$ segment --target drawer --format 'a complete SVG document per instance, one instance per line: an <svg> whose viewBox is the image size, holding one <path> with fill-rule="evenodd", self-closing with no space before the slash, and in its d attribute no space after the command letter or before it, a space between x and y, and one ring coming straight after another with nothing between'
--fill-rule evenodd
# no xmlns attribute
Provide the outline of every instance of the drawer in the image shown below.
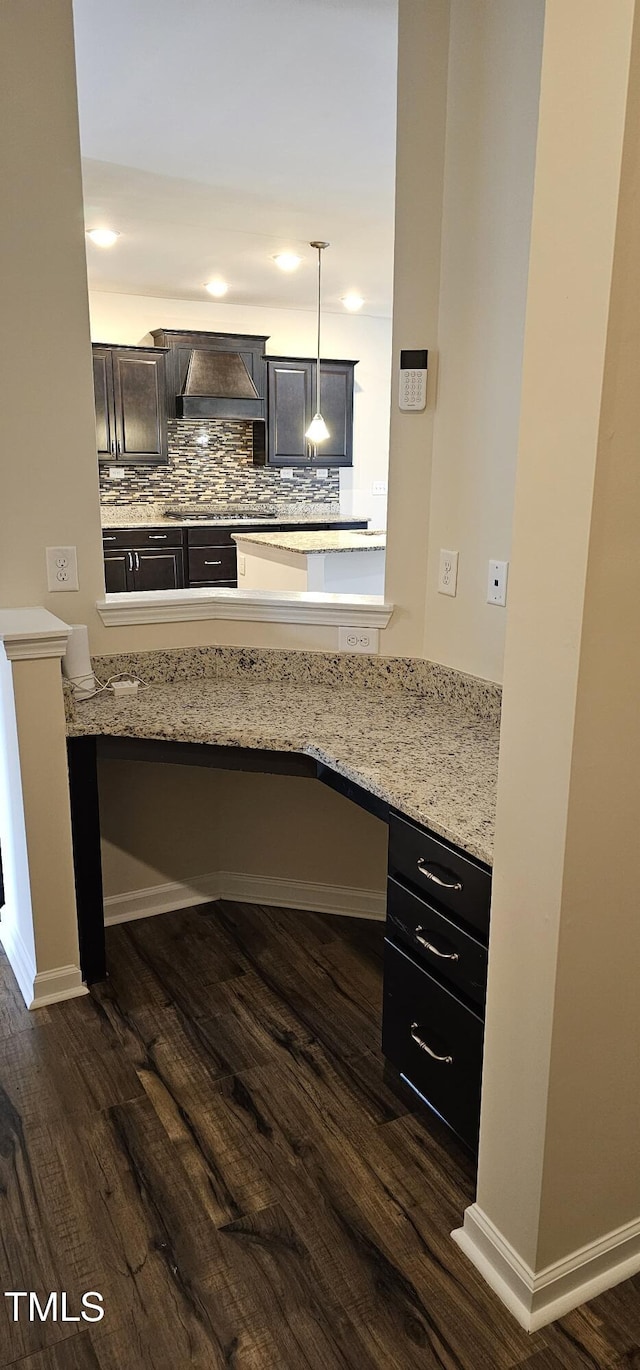
<svg viewBox="0 0 640 1370"><path fill-rule="evenodd" d="M237 588L237 579L229 579L225 580L191 581L189 585L189 589L198 589L213 588L217 589L232 588Z"/></svg>
<svg viewBox="0 0 640 1370"><path fill-rule="evenodd" d="M407 945L416 958L483 1009L486 995L487 966L488 954L486 946L420 897L389 877L387 896L387 919L389 936Z"/></svg>
<svg viewBox="0 0 640 1370"><path fill-rule="evenodd" d="M408 954L386 939L385 944L383 1001L383 1054L420 1093L431 1106L468 1146L477 1150L479 1126L483 1045L483 1023L481 1018L413 961Z"/></svg>
<svg viewBox="0 0 640 1370"><path fill-rule="evenodd" d="M144 548L156 549L169 548L180 548L183 544L183 533L180 527L164 528L148 528L111 529L103 529L102 537L105 550L123 548L139 549Z"/></svg>
<svg viewBox="0 0 640 1370"><path fill-rule="evenodd" d="M188 548L209 547L214 546L232 548L236 547L232 537L232 531L227 528L208 525L210 526L190 527L186 528Z"/></svg>
<svg viewBox="0 0 640 1370"><path fill-rule="evenodd" d="M218 546L189 547L189 580L190 584L203 581L216 582L223 580L236 580L237 566L235 546L228 547Z"/></svg>
<svg viewBox="0 0 640 1370"><path fill-rule="evenodd" d="M453 912L461 919L488 936L491 889L491 874L487 868L399 815L393 813L390 817L389 874L412 886L432 902Z"/></svg>

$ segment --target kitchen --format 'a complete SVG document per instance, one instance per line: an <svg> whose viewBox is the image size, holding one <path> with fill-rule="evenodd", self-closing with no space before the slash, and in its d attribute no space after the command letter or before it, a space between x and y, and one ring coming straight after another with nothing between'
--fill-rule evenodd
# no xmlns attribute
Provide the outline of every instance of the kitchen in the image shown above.
<svg viewBox="0 0 640 1370"><path fill-rule="evenodd" d="M591 511L601 506L612 486L605 481L595 492L588 485L587 447L595 465L602 380L614 367L604 345L604 318L608 315L607 235L618 208L618 185L613 188L608 170L622 145L621 121L627 77L622 25L617 34L595 6L580 16L590 42L576 44L573 32L564 32L557 11L548 15L539 143L536 164L535 216L521 416L518 412L517 385L503 384L512 357L517 362L517 322L512 335L513 303L526 299L527 251L516 264L499 233L504 221L504 195L495 195L499 210L491 220L491 234L482 236L486 221L473 223L477 254L463 252L463 231L470 215L460 214L460 186L477 186L468 168L478 166L472 137L468 148L455 117L449 127L443 289L440 290L440 339L444 355L439 388L439 412L432 444L432 415L393 415L391 510L389 510L388 599L397 607L385 631L381 669L393 656L446 664L491 682L502 680L503 612L487 603L487 558L509 558L507 545L496 545L497 512L511 470L500 445L507 422L523 428L518 457L518 496L513 547L517 548L519 565L511 586L506 674L504 674L504 723L496 827L496 878L492 898L491 974L488 995L487 1071L485 1071L479 1201L469 1211L467 1252L511 1308L541 1300L554 1281L562 1281L567 1301L554 1317L597 1292L577 1271L586 1250L600 1261L593 1280L600 1277L617 1232L632 1243L626 1175L633 1175L633 1107L632 1028L635 1028L631 976L625 973L635 929L628 889L634 848L626 805L615 795L615 781L630 799L617 748L621 738L616 731L625 722L625 757L635 749L622 638L630 642L609 602L601 613L588 583L589 631L584 634L579 675L576 654L580 646L583 587L570 578L588 563L598 585L599 522L587 552ZM211 617L203 626L181 621L180 627L150 619L108 627L96 603L101 605L95 494L86 472L86 452L92 446L85 392L86 330L82 332L82 291L74 286L74 272L64 266L64 252L53 253L69 303L58 314L64 334L64 364L74 384L76 438L63 407L56 407L49 380L62 381L51 349L51 377L42 378L42 390L56 412L56 440L40 443L46 429L35 409L29 431L16 429L14 442L22 441L22 463L11 463L11 490L15 490L15 536L11 526L5 538L5 564L13 604L44 604L58 614L60 601L49 600L42 580L41 545L78 544L81 591L75 603L75 616L90 624L95 649L103 658L120 653L147 652L150 671L154 652L198 651L220 644L243 650L264 648L304 657L301 647L319 656L336 651L337 626L300 622L283 630L252 621L251 629ZM533 34L526 29L525 7L455 5L451 70L434 62L434 53L447 51L448 36L437 27L441 7L404 5L402 72L412 93L400 123L400 146L418 153L417 141L409 133L412 114L421 130L421 156L428 158L428 174L417 174L418 159L409 156L400 177L399 282L396 284L397 324L403 337L415 316L415 259L422 263L418 277L426 292L419 296L418 315L423 324L430 319L429 341L434 337L433 315L428 314L439 296L428 263L439 261L433 206L442 206L437 149L441 148L443 84L410 82L416 52L435 77L450 78L450 110L458 113L467 96L478 95L476 122L466 121L464 134L488 116L485 100L494 87L487 81L479 96L464 63L473 56L474 68L489 57L480 40L490 32L501 54L516 11L523 26L516 51L521 76L528 70ZM52 927L61 927L74 898L59 899L60 871L70 842L63 829L63 789L52 789L58 770L48 767L47 823L38 809L38 785L32 750L40 751L41 765L58 755L63 729L51 662L19 659L13 668L24 766L30 783L25 802L28 807L37 945L46 949ZM613 1295L604 1296L597 1309L560 1319L557 1340L514 1341L510 1322L501 1322L496 1356L508 1364L554 1358L555 1349L580 1363L581 1351L588 1344L592 1362L614 1364L619 1352L634 1356L624 1332L617 1342L609 1320L616 1306ZM252 1249L259 1243L291 1251L295 1247L297 1230L262 1226L273 1214L257 1179L248 1177L247 1192L255 1196L251 1231ZM604 844L619 858L616 824L629 836L624 861L615 859L608 868L607 943L615 949L615 982L602 955L602 897L588 896L590 890L602 890L602 873L595 869ZM436 599L437 575L433 574L440 548L460 547L458 595ZM461 1261L455 1266L454 1314L449 1326L473 1329L461 1302L473 1288L473 1301L484 1288ZM127 338L122 332L122 316L111 335L96 329L95 339L140 344L152 326L185 327L184 319L153 311ZM38 270L32 253L22 252L17 233L13 253L28 286L34 272L52 317L56 315L55 276ZM144 956L159 956L163 919L149 919L148 940L129 938L129 959L143 976ZM337 948L321 950L318 922L300 924L297 931L307 950L332 964ZM391 1237L409 1237L403 1218L372 1214L389 1260L383 1230ZM553 582L539 543L563 545L563 578ZM599 662L616 660L604 693L589 689L599 678L592 643L606 643ZM592 144L578 137L570 119L580 113L580 127L598 125L603 141L594 157ZM366 1126L351 1135L354 1186L358 1145L368 1162L373 1154ZM489 307L481 282L492 275L504 283L502 318L493 298ZM453 1153L440 1154L439 1214L447 1194ZM167 811L166 833L179 821L182 842L189 839L189 819L175 805ZM392 1121L388 1137L402 1138L407 1148L415 1132L410 1122ZM134 822L141 789L131 768L127 815ZM361 1285L357 1287L372 1326L383 1310ZM74 961L73 943L42 967L43 974ZM571 165L581 173L567 178L565 163L555 154L564 136L571 148ZM32 339L37 325L29 288L20 296ZM280 1142L273 1115L263 1100L259 1137L269 1129ZM618 528L629 543L625 508L633 507L632 489L618 508ZM136 1013L147 1017L149 1033L162 1004L161 990L153 1007L138 1005ZM473 1349L456 1347L442 1353L473 1367ZM479 1326L497 1325L500 1306L485 1304ZM243 333L269 334L271 323L248 318ZM566 106L567 72L577 78L576 108ZM289 348L277 341L277 356L312 356L312 348ZM416 1193L405 1193L413 1218L427 1219ZM48 54L64 70L68 50L50 43ZM452 1260L449 1238L437 1237L436 1257ZM49 91L48 119L68 128ZM203 332L232 331L232 321L219 317ZM524 81L504 81L503 99L525 89ZM248 922L246 951L259 938L259 922ZM16 159L14 173L24 195L36 197L37 178L31 190L21 183L21 168ZM514 132L514 121L504 121L502 110L490 136L496 138L496 129ZM591 748L607 736L607 767ZM633 614L627 585L618 586L625 614ZM329 356L362 356L360 349L328 348ZM237 688L232 679L221 685L228 708ZM465 22L469 11L483 25L466 35ZM37 446L55 454L55 463L35 459ZM37 84L29 78L30 105L38 111ZM202 1235L196 1209L187 1209L195 1233ZM602 423L618 444L619 422ZM616 1125L607 1163L607 1122ZM615 295L612 325L619 326L620 297ZM595 1253L595 1238L610 1234L610 1243ZM42 890L42 870L48 870L49 905ZM591 348L582 348L587 310ZM559 271L572 287L558 296ZM74 1022L73 1011L58 1010L58 1021ZM239 1227L230 1213L224 1241ZM407 1364L431 1354L412 1348ZM591 801L601 833L583 808ZM625 385L616 393L626 419ZM14 375L17 396L24 396L20 371ZM166 1120L181 1128L167 1100ZM136 1252L128 1250L130 1270L140 1265ZM211 684L206 697L214 708L217 684ZM23 357L16 317L15 354ZM500 33L493 33L490 22L500 11ZM413 1247L413 1279L422 1259ZM580 236L580 223L589 222L588 242ZM583 708L575 730L576 692ZM139 706L151 710L151 695L146 692ZM48 853L39 875L35 855ZM573 759L582 760L582 769L569 775ZM143 1118L145 1106L124 1109ZM616 1012L628 1013L623 1033ZM299 971L302 957L286 951ZM574 820L565 846L567 814ZM272 817L265 789L263 814ZM62 99L64 81L55 86L56 99ZM449 522L454 499L459 521ZM604 80L599 53L607 52ZM425 472L426 460L433 453L433 471ZM392 1347L391 1329L386 1326L386 1347ZM295 1136L295 1145L305 1145L309 1137ZM264 830L255 814L254 834ZM44 157L39 172L48 184ZM263 686L277 697L277 684ZM561 890L563 878L577 883ZM487 507L492 506L493 524L489 527ZM39 924L37 913L52 908ZM20 503L29 484L29 503ZM170 945L164 944L164 959L169 960ZM425 548L425 530L429 527L429 550ZM467 290L473 270L482 267ZM613 475L618 480L617 447ZM480 499L486 485L492 497ZM588 711L588 737L582 721ZM126 712L122 711L121 728L126 729ZM174 1133L182 1149L184 1134ZM562 1336L572 1337L570 1352ZM127 839L126 825L121 832L123 846ZM551 372L563 385L551 384ZM186 914L180 932L189 929ZM15 1033L26 1044L27 1032ZM65 204L60 177L60 204ZM625 272L634 271L625 257ZM129 1150L136 1166L138 1152ZM318 227L308 228L307 241Z"/></svg>

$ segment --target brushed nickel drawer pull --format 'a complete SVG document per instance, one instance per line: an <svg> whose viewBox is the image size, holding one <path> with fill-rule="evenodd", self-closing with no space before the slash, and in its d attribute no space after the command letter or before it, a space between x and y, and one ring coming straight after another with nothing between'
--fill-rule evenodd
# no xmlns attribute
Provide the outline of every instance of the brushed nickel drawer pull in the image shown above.
<svg viewBox="0 0 640 1370"><path fill-rule="evenodd" d="M116 541L116 535L103 535L103 542L109 542Z"/></svg>
<svg viewBox="0 0 640 1370"><path fill-rule="evenodd" d="M415 939L430 952L439 958L454 961L459 961L459 953L455 951L451 952L442 952L424 937L420 935L423 930L421 926L415 928Z"/></svg>
<svg viewBox="0 0 640 1370"><path fill-rule="evenodd" d="M209 566L218 566L222 564L222 560L205 560L204 565Z"/></svg>
<svg viewBox="0 0 640 1370"><path fill-rule="evenodd" d="M148 536L149 540L166 540L168 535L164 534L165 535L155 534L149 534Z"/></svg>
<svg viewBox="0 0 640 1370"><path fill-rule="evenodd" d="M458 880L448 881L438 876L435 871L426 865L424 858L419 858L417 862L417 867L419 872L423 877L436 884L437 886L459 892L463 890L463 883Z"/></svg>
<svg viewBox="0 0 640 1370"><path fill-rule="evenodd" d="M414 1042L433 1059L441 1063L452 1064L454 1059L451 1055L439 1055L419 1036L418 1031L419 1024L415 1022L411 1024L411 1037Z"/></svg>

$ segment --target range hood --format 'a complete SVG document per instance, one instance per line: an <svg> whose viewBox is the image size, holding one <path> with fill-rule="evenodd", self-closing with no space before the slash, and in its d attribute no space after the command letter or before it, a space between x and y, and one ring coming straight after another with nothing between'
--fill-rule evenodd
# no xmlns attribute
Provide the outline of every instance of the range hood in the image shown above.
<svg viewBox="0 0 640 1370"><path fill-rule="evenodd" d="M264 419L264 401L253 380L243 357L239 352L194 348L191 353L182 393L176 397L177 415L188 418Z"/></svg>

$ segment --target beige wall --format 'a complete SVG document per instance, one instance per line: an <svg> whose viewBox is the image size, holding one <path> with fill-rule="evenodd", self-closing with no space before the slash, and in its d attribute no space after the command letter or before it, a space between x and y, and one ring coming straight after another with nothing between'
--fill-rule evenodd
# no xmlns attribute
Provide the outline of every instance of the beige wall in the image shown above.
<svg viewBox="0 0 640 1370"><path fill-rule="evenodd" d="M439 369L433 445L424 656L491 680L501 681L506 610L486 603L488 559L509 560L517 450L522 358L539 89L544 0L453 0L451 11L438 339ZM440 547L460 551L457 597L446 597L437 592Z"/></svg>
<svg viewBox="0 0 640 1370"><path fill-rule="evenodd" d="M341 506L346 513L355 512L372 519L375 527L386 526L386 497L372 495L372 482L388 480L391 349L391 319L328 313L322 319L323 353L328 356L358 360L354 409L354 467L340 472ZM268 334L267 351L273 355L314 356L316 341L316 312L153 298L94 291L90 293L91 332L93 340L137 344L154 328L163 327Z"/></svg>
<svg viewBox="0 0 640 1370"><path fill-rule="evenodd" d="M449 23L449 0L399 0L396 206L393 333L393 359L386 582L386 596L396 604L393 622L382 636L383 653L423 656L427 555L434 412L437 388L438 300L439 296ZM397 403L399 354L402 348L425 348L431 351L427 409L420 413L400 413Z"/></svg>
<svg viewBox="0 0 640 1370"><path fill-rule="evenodd" d="M547 4L525 346L509 626L506 650L478 1201L496 1227L534 1271L640 1215L638 1164L640 1000L638 995L640 851L636 836L640 773L638 615L640 596L637 361L639 346L638 290L640 53L634 51L622 192L618 202L634 2Z"/></svg>
<svg viewBox="0 0 640 1370"><path fill-rule="evenodd" d="M219 870L384 892L386 878L387 829L384 824L312 778L221 771L167 765L105 761L100 766L100 794L105 894L111 896L209 874Z"/></svg>

